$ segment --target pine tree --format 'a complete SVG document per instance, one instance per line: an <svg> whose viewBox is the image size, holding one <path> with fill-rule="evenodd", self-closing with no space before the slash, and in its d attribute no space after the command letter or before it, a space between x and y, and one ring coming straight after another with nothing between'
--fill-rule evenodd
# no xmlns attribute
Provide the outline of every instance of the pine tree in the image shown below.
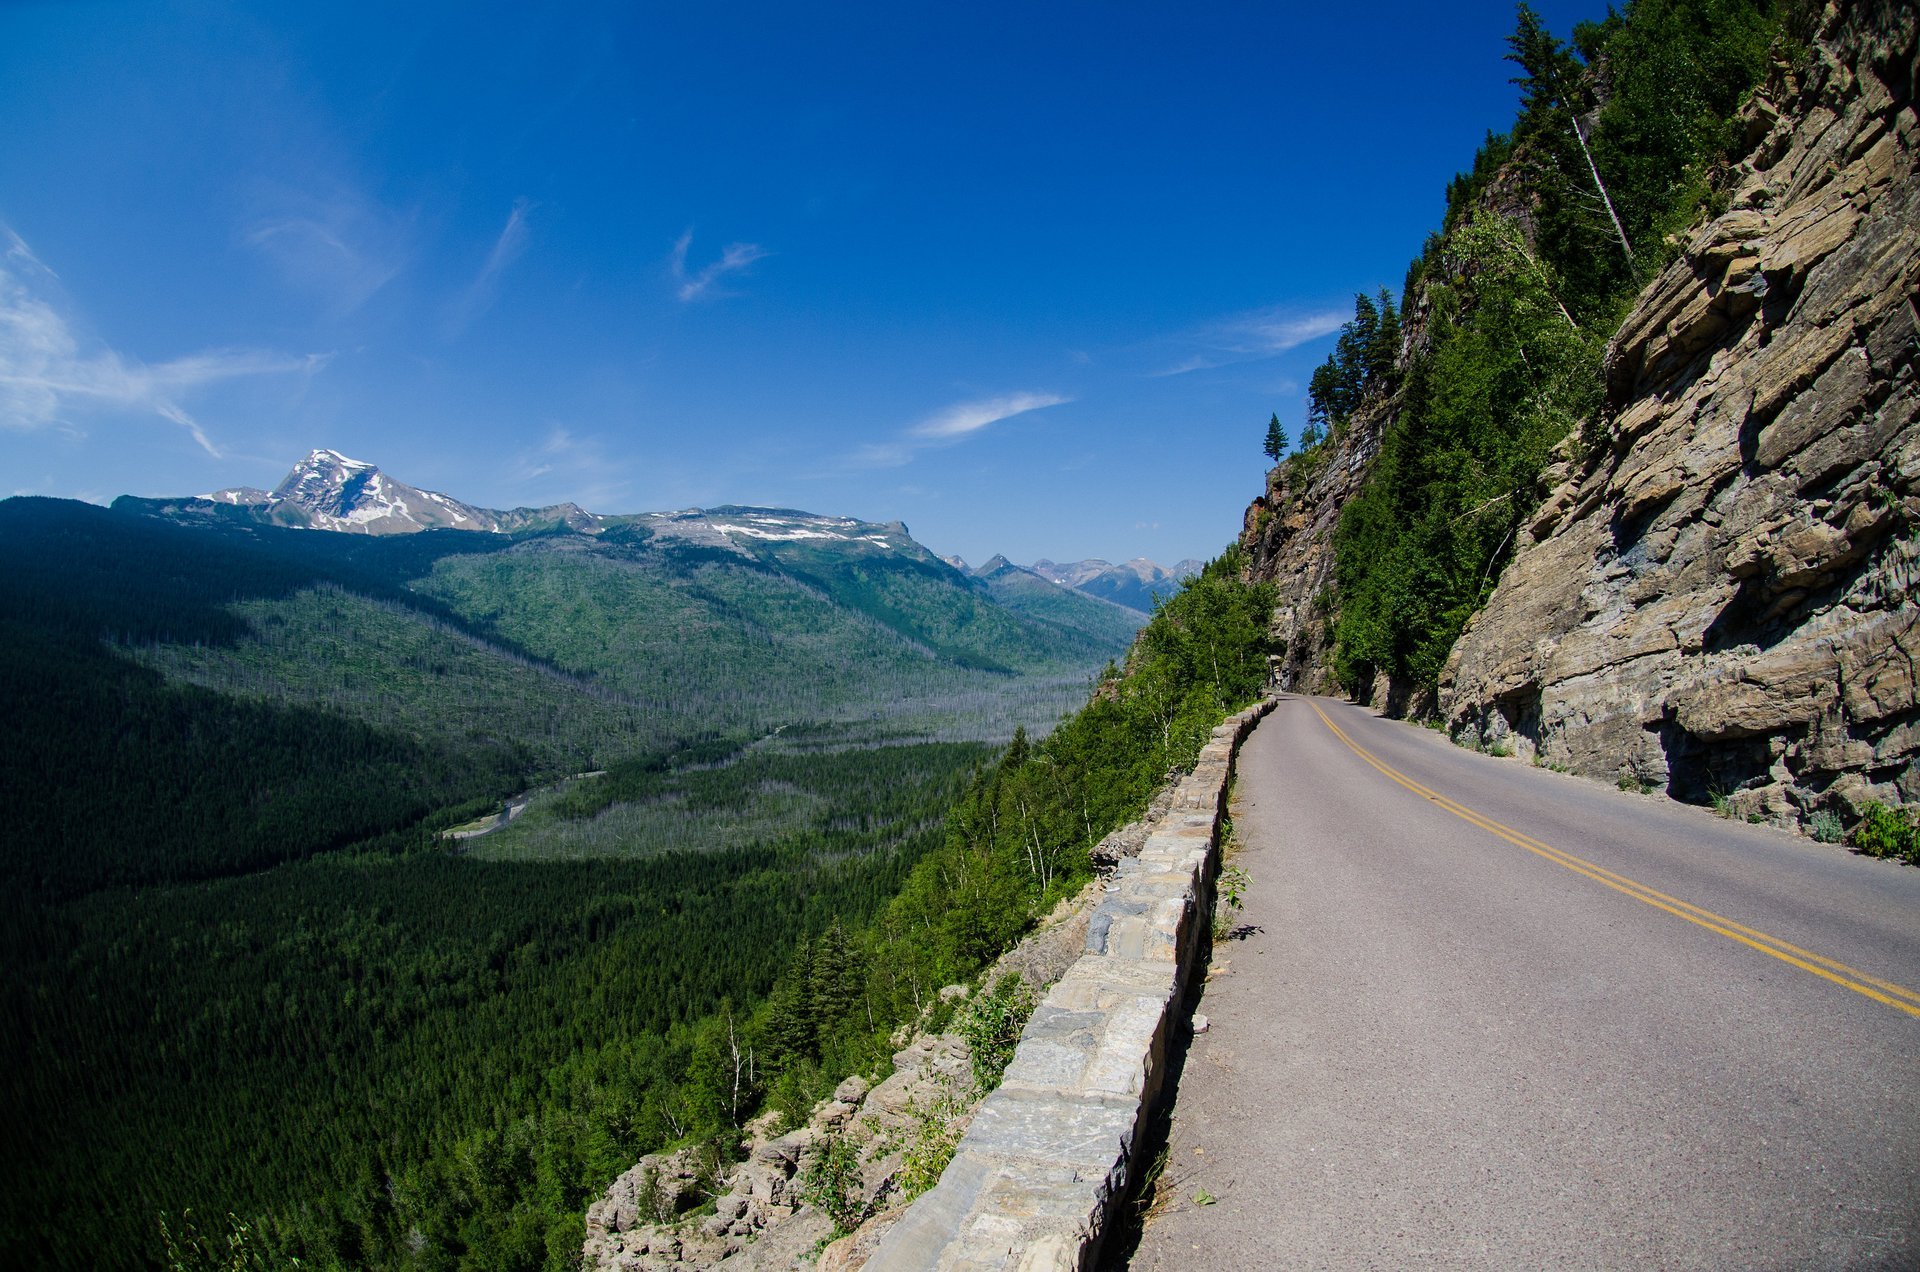
<svg viewBox="0 0 1920 1272"><path fill-rule="evenodd" d="M1269 459L1277 463L1286 450L1289 442L1277 417L1277 413L1273 413L1270 418L1264 445L1264 452Z"/></svg>
<svg viewBox="0 0 1920 1272"><path fill-rule="evenodd" d="M817 1056L817 1022L811 999L813 945L803 940L796 949L786 974L779 979L769 997L764 1034L772 1065L785 1069Z"/></svg>
<svg viewBox="0 0 1920 1272"><path fill-rule="evenodd" d="M814 943L808 988L815 1028L817 1051L824 1052L830 1034L858 1008L865 979L865 967L858 950L837 917Z"/></svg>
<svg viewBox="0 0 1920 1272"><path fill-rule="evenodd" d="M1370 387L1376 384L1386 385L1394 371L1399 352L1401 337L1399 317L1389 292L1383 287L1378 292L1377 305L1378 319L1366 349L1366 381Z"/></svg>
<svg viewBox="0 0 1920 1272"><path fill-rule="evenodd" d="M1508 41L1510 50L1505 59L1518 65L1526 73L1510 81L1523 89L1523 108L1515 134L1543 136L1563 128L1571 133L1627 263L1633 264L1633 249L1591 150L1581 112L1583 104L1573 98L1583 70L1575 55L1547 31L1538 15L1524 2L1517 6L1517 28Z"/></svg>
<svg viewBox="0 0 1920 1272"><path fill-rule="evenodd" d="M1031 745L1026 731L1023 725L1016 728L1016 732L1005 753L1000 768L1002 772L1010 773L1017 770L1028 761L1031 751Z"/></svg>

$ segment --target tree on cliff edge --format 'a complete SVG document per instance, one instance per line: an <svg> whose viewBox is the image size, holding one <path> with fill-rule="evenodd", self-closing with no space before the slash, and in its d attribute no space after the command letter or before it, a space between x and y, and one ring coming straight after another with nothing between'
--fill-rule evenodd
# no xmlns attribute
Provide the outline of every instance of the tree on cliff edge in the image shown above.
<svg viewBox="0 0 1920 1272"><path fill-rule="evenodd" d="M1264 453L1273 461L1277 463L1286 450L1289 442L1277 417L1277 412L1271 415L1264 445Z"/></svg>
<svg viewBox="0 0 1920 1272"><path fill-rule="evenodd" d="M1573 137L1595 190L1628 265L1632 266L1634 255L1629 239L1589 146L1583 110L1588 104L1576 99L1577 88L1583 81L1583 69L1573 53L1547 32L1538 15L1525 2L1517 6L1517 24L1505 59L1518 65L1526 73L1510 81L1523 89L1524 101L1515 136L1534 135L1545 139L1563 129Z"/></svg>

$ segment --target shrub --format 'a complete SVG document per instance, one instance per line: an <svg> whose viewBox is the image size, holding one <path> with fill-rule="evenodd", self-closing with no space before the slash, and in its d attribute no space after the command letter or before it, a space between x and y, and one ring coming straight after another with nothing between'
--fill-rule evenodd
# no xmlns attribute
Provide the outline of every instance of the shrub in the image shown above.
<svg viewBox="0 0 1920 1272"><path fill-rule="evenodd" d="M1809 832L1818 842L1828 844L1841 842L1846 836L1840 817L1833 810L1823 809L1813 813L1809 819Z"/></svg>
<svg viewBox="0 0 1920 1272"><path fill-rule="evenodd" d="M853 1230L866 1218L858 1149L847 1137L836 1133L827 1135L808 1163L802 1175L800 1194L803 1200L825 1213L832 1222L836 1238Z"/></svg>
<svg viewBox="0 0 1920 1272"><path fill-rule="evenodd" d="M1866 805L1861 821L1853 828L1849 841L1854 848L1867 856L1900 859L1920 866L1920 825L1911 809L1893 808L1874 800Z"/></svg>
<svg viewBox="0 0 1920 1272"><path fill-rule="evenodd" d="M1035 1006L1034 995L1018 975L1008 974L1000 978L989 992L977 994L957 1016L954 1029L968 1044L976 1087L982 1093L991 1091L999 1082L1012 1057L1022 1031Z"/></svg>
<svg viewBox="0 0 1920 1272"><path fill-rule="evenodd" d="M928 1106L910 1105L908 1111L915 1121L907 1140L896 1181L902 1201L911 1201L934 1186L955 1154L960 1136L956 1123L963 1109L951 1090L947 1090Z"/></svg>

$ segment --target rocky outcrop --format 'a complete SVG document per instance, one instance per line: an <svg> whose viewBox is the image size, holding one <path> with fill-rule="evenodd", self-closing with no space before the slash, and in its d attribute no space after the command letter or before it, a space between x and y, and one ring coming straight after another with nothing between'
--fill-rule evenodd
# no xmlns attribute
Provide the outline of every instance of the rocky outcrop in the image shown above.
<svg viewBox="0 0 1920 1272"><path fill-rule="evenodd" d="M1250 577L1274 583L1277 594L1271 625L1273 682L1283 690L1310 693L1334 693L1340 690L1331 670L1331 602L1334 578L1333 532L1343 505L1357 493L1379 448L1382 427L1392 407L1376 402L1358 412L1347 428L1310 452L1292 456L1269 472L1266 489L1246 510L1240 541Z"/></svg>
<svg viewBox="0 0 1920 1272"><path fill-rule="evenodd" d="M831 1220L804 1196L804 1170L830 1137L844 1137L854 1145L859 1161L861 1204L871 1214L887 1210L906 1148L936 1113L964 1125L971 1103L960 1099L970 1083L968 1051L958 1037L940 1034L915 1039L894 1056L893 1072L876 1086L852 1076L816 1107L805 1125L782 1134L766 1119L750 1125L741 1161L726 1166L705 1158L700 1147L650 1155L619 1177L587 1211L583 1266L608 1272L687 1272L720 1266L743 1271L813 1267L813 1257L832 1234Z"/></svg>
<svg viewBox="0 0 1920 1272"><path fill-rule="evenodd" d="M1913 597L1920 570L1920 395L1915 366L1920 336L1920 166L1916 166L1916 18L1911 6L1871 3L1827 9L1809 66L1797 78L1782 67L1742 115L1751 150L1729 177L1727 209L1691 235L1676 259L1643 294L1609 347L1607 436L1583 459L1571 443L1495 592L1456 644L1441 683L1441 711L1457 739L1499 742L1576 771L1655 785L1684 800L1725 799L1732 811L1791 823L1821 806L1920 801L1920 716L1915 693L1920 620Z"/></svg>

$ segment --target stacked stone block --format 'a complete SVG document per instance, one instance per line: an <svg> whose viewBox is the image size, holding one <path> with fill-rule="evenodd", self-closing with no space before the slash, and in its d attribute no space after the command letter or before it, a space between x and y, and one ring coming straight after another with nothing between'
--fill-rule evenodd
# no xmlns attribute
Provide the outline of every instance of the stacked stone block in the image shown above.
<svg viewBox="0 0 1920 1272"><path fill-rule="evenodd" d="M1169 1047L1182 1023L1189 989L1210 945L1219 831L1238 745L1272 704L1263 702L1220 725L1177 791L1172 808L1135 858L1125 860L1090 921L1085 952L1037 1005L1000 1087L985 1099L939 1184L913 1204L883 1239L869 1266L896 1272L1058 1272L1092 1268L1116 1206L1139 1175L1142 1137L1163 1086Z"/></svg>

